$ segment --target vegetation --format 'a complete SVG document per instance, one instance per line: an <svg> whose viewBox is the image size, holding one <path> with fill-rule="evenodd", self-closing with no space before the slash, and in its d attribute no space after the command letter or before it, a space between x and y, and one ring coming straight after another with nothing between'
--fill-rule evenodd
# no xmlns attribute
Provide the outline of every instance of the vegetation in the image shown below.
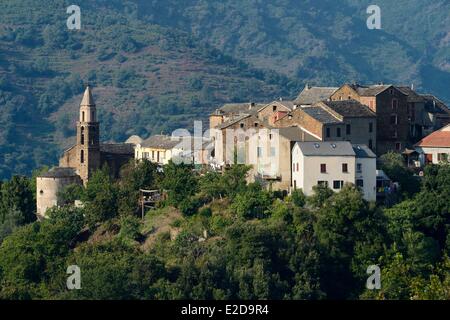
<svg viewBox="0 0 450 320"><path fill-rule="evenodd" d="M245 182L246 166L234 166L222 175L212 172L197 172L187 165L168 163L161 174L152 163L145 161L138 164L131 163L122 170L121 178L116 181L109 178L107 167L98 171L79 195L84 203L83 208L76 208L71 204L48 212L50 219L40 222L23 219L0 240L0 298L5 299L450 299L450 222L449 218L450 188L450 165L427 166L420 188L392 207L386 208L365 201L355 186L347 185L337 194L324 187L317 188L315 197L306 197L300 190L284 198L278 193L264 190L258 184ZM27 216L28 206L14 206L9 199L34 197L24 179L15 177L2 185L2 208L9 206L16 210L3 211L4 227L17 216ZM168 197L155 209L147 212L144 220L139 219L136 191L140 188L164 189ZM69 265L77 265L81 268L82 290L66 290L66 270ZM367 269L371 264L381 267L381 290L366 290Z"/></svg>

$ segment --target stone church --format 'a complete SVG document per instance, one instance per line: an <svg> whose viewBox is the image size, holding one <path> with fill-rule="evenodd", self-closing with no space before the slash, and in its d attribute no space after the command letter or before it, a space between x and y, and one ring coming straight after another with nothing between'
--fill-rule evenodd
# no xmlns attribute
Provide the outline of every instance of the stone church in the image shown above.
<svg viewBox="0 0 450 320"><path fill-rule="evenodd" d="M58 206L62 204L58 194L63 188L70 184L76 183L86 185L93 173L105 165L109 167L111 173L114 177L118 177L121 166L129 162L134 156L134 145L127 143L100 143L100 132L96 106L92 94L91 88L88 86L85 91L80 105L79 116L77 123L77 127L76 144L65 151L59 161L59 166L53 168L47 172L37 177L37 214L39 218L43 218L47 209L54 206Z"/></svg>

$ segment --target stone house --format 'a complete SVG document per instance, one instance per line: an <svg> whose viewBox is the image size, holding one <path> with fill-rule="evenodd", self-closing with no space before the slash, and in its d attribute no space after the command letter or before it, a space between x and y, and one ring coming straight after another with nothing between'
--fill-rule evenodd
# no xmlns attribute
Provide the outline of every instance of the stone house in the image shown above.
<svg viewBox="0 0 450 320"><path fill-rule="evenodd" d="M323 101L316 103L309 107L298 107L273 124L277 127L298 126L315 137L322 141L351 141L352 143L365 144L374 149L376 146L376 115L369 108L354 100L348 100L344 101Z"/></svg>
<svg viewBox="0 0 450 320"><path fill-rule="evenodd" d="M397 88L392 85L378 85L364 86L357 84L346 84L341 87L331 96L331 100L335 101L350 100L357 100L362 104L368 106L376 115L377 120L376 125L377 139L376 152L380 155L390 151L400 152L410 144L409 135L410 128L407 109L407 95Z"/></svg>

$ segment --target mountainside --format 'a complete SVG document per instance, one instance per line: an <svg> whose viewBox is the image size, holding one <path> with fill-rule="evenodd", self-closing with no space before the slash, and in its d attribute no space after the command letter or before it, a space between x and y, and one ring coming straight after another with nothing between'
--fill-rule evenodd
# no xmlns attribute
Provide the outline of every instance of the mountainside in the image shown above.
<svg viewBox="0 0 450 320"><path fill-rule="evenodd" d="M448 87L450 83L450 2L446 0L429 1L415 0L380 0L375 3L369 0L277 0L269 1L251 0L247 1L231 0L224 1L198 0L180 2L175 0L155 1L136 0L138 11L143 20L186 30L229 54L243 59L257 66L276 70L319 85L337 85L345 81L376 82L413 84L418 88L438 95L450 102ZM369 30L365 24L369 15L365 11L370 4L377 4L381 10L382 30Z"/></svg>
<svg viewBox="0 0 450 320"><path fill-rule="evenodd" d="M339 85L346 81L414 84L419 91L433 93L445 101L450 101L450 55L449 0L428 1L377 1L382 11L382 30L369 30L366 26L366 9L370 1L293 0L249 1L227 0L156 1L136 0L100 0L80 2L82 26L80 31L68 30L66 26L68 1L58 0L6 0L0 4L0 179L15 173L29 174L37 166L55 163L60 152L72 143L77 110L83 86L87 83L93 85L102 124L102 139L122 141L131 134L147 135L186 126L191 127L194 119L203 119L221 103L233 101L264 101L281 97L293 98L305 83L320 85Z"/></svg>
<svg viewBox="0 0 450 320"><path fill-rule="evenodd" d="M92 1L82 5L82 26L80 31L68 30L66 26L68 2L56 0L29 1L9 1L0 5L1 30L0 35L0 123L3 129L0 133L0 179L18 173L30 174L31 170L43 164L54 164L62 150L72 143L79 104L83 87L87 83L93 86L101 124L101 139L122 141L132 134L147 135L164 131L168 133L177 128L192 127L194 119L206 120L209 113L221 103L230 101L271 100L282 95L293 96L300 86L284 77L254 69L205 44L198 44L186 33L168 28L141 22L135 18L136 12L118 1Z"/></svg>

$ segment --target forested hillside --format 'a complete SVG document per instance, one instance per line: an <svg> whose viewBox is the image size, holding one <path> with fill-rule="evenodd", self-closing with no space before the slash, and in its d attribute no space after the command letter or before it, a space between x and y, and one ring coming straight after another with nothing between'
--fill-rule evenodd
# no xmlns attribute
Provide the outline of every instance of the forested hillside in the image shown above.
<svg viewBox="0 0 450 320"><path fill-rule="evenodd" d="M427 0L380 0L375 3L369 0L281 0L265 1L253 0L245 1L233 0L221 1L197 0L180 2L176 0L162 1L135 0L143 20L191 31L193 34L229 54L243 59L259 67L269 68L318 85L338 85L344 81L401 83L409 85L413 83L421 90L434 93L449 101L450 69L450 2L446 0L431 1ZM366 12L367 6L377 4L381 10L382 30L369 30L365 24L369 16Z"/></svg>
<svg viewBox="0 0 450 320"><path fill-rule="evenodd" d="M449 2L445 0L429 1L378 1L382 11L382 30L367 30L365 9L370 1L295 0L249 1L227 0L156 1L136 0L104 0L80 1L82 24L81 30L68 30L66 9L73 2L62 0L7 0L0 3L0 173L0 179L16 174L30 174L31 170L42 165L55 163L60 152L70 144L74 131L75 117L83 84L91 83L98 103L102 125L102 139L120 141L132 134L148 135L184 126L191 127L193 119L203 119L221 103L233 101L264 101L281 97L293 98L305 83L320 85L338 85L346 81L413 84L421 91L435 94L445 101L450 101L449 20Z"/></svg>
<svg viewBox="0 0 450 320"><path fill-rule="evenodd" d="M390 199L386 207L364 201L358 188L347 184L338 194L324 186L315 188L315 195L307 197L298 189L289 196L265 190L257 183L247 184L245 177L248 168L241 165L233 166L223 174L215 172L194 172L190 166L169 163L162 174L151 162L131 163L123 169L121 179L112 182L106 169L96 172L83 190L78 186L69 186L61 193L68 205L48 212L51 218L41 222L33 222L33 179L14 178L0 186L0 299L405 299L450 299L450 222L448 213L450 209L450 165L428 166L421 184L402 163L401 156L390 155L383 158L383 169L407 187ZM139 188L167 190L167 198L141 220L138 204ZM372 264L381 267L381 289L366 290L367 270ZM67 267L76 264L81 272L81 290L67 290ZM84 202L84 208L74 208L71 204L75 198Z"/></svg>

